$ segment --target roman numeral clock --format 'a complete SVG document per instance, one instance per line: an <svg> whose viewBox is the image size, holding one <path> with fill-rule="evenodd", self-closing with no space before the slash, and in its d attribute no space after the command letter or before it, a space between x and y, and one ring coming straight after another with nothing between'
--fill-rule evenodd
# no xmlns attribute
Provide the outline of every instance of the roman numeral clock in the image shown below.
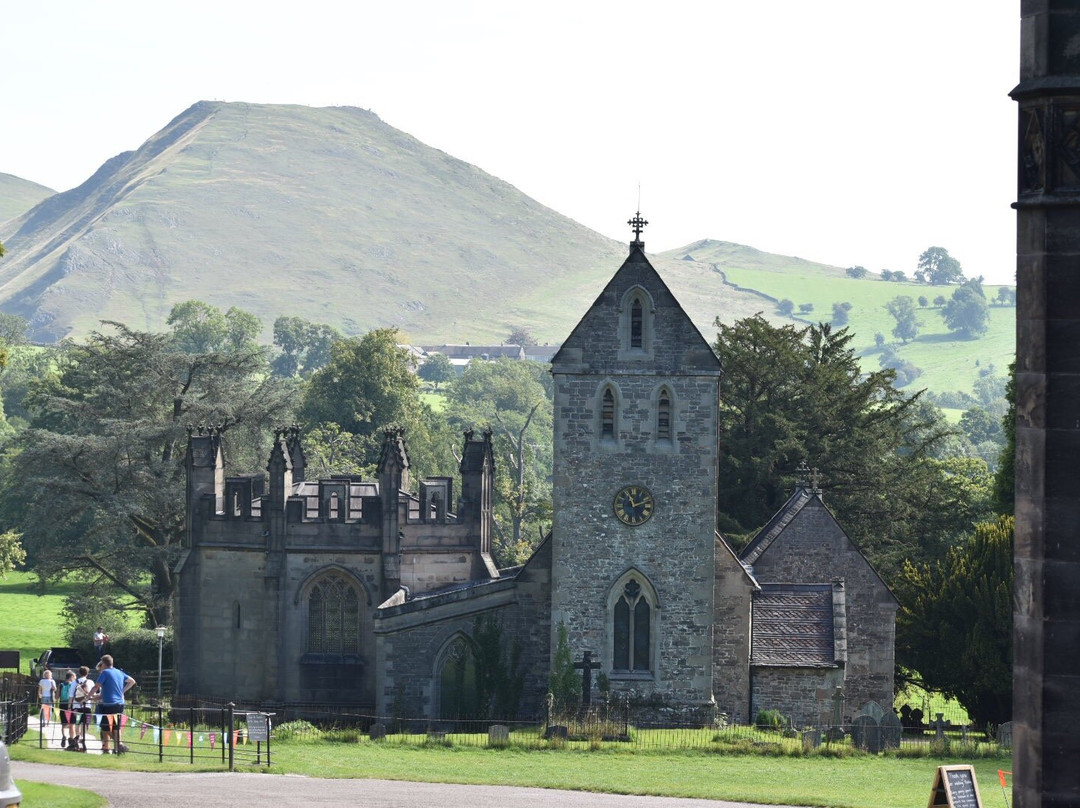
<svg viewBox="0 0 1080 808"><path fill-rule="evenodd" d="M654 511L655 503L653 496L649 490L643 486L637 485L628 485L619 490L616 494L613 501L613 509L617 518L626 525L633 526L641 525L651 517Z"/></svg>

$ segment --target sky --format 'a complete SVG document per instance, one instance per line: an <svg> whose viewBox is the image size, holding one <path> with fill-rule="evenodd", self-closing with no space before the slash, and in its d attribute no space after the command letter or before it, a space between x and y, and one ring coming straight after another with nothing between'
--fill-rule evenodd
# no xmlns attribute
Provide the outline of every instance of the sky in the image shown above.
<svg viewBox="0 0 1080 808"><path fill-rule="evenodd" d="M396 128L507 181L543 204L613 239L629 240L627 221L638 208L650 223L643 236L649 252L660 252L709 237L830 264L914 272L920 253L932 245L946 248L970 275L1012 284L1015 274L1016 105L1007 94L1018 83L1019 3L1015 0L816 0L667 0L645 3L634 0L480 0L388 2L308 0L298 4L187 0L183 3L65 0L29 4L8 0L0 5L0 170L63 191L85 181L108 157L134 149L197 100L362 106Z"/></svg>

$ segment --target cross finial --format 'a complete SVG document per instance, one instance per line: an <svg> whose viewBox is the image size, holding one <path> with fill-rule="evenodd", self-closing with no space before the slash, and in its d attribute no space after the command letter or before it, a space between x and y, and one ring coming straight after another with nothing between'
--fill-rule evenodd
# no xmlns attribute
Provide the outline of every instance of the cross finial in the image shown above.
<svg viewBox="0 0 1080 808"><path fill-rule="evenodd" d="M811 471L810 476L811 492L816 493L821 493L820 482L821 484L821 475L818 468L814 467Z"/></svg>
<svg viewBox="0 0 1080 808"><path fill-rule="evenodd" d="M632 219L626 223L631 226L634 234L634 240L631 245L643 246L643 243L640 238L643 228L648 225L648 221L642 218L639 211L637 211Z"/></svg>
<svg viewBox="0 0 1080 808"><path fill-rule="evenodd" d="M796 469L796 484L799 486L806 487L811 470L804 459Z"/></svg>

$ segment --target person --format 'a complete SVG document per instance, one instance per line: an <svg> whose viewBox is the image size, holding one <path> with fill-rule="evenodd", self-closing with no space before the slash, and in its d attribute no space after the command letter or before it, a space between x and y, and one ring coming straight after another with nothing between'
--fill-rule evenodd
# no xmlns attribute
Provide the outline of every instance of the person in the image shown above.
<svg viewBox="0 0 1080 808"><path fill-rule="evenodd" d="M119 755L127 749L120 741L121 719L125 705L124 695L137 683L132 677L114 666L113 656L104 653L97 665L99 674L91 695L99 699L96 710L97 714L102 716L101 725L102 752L106 754L112 751Z"/></svg>
<svg viewBox="0 0 1080 808"><path fill-rule="evenodd" d="M42 678L39 683L40 720L42 726L48 726L51 711L56 697L56 683L51 670L46 669L42 675Z"/></svg>
<svg viewBox="0 0 1080 808"><path fill-rule="evenodd" d="M67 749L76 744L75 731L75 715L73 709L73 702L76 686L76 675L74 671L68 669L64 680L59 689L58 709L60 714L61 732L61 748Z"/></svg>
<svg viewBox="0 0 1080 808"><path fill-rule="evenodd" d="M105 646L109 641L109 635L105 632L101 626L98 626L93 636L93 642L97 657L99 662L104 653Z"/></svg>
<svg viewBox="0 0 1080 808"><path fill-rule="evenodd" d="M74 744L69 743L68 750L86 752L86 736L87 726L90 721L90 716L93 711L91 694L95 685L94 681L89 678L89 667L81 666L78 672L75 691L73 698L73 710L75 714L77 737Z"/></svg>

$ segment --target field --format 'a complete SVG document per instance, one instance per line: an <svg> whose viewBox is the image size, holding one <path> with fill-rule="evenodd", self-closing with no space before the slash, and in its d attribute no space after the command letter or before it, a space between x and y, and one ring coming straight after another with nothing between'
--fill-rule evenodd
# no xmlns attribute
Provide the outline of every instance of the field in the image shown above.
<svg viewBox="0 0 1080 808"><path fill-rule="evenodd" d="M778 299L790 299L796 306L795 316L809 322L830 321L833 303L850 302L849 326L856 335L852 345L862 356L864 371L877 370L880 352L875 346L874 337L878 332L885 336L887 344L895 344L899 355L923 370L923 374L911 385L912 389L928 388L938 392L950 390L969 392L980 370L993 363L997 374L1003 375L1015 354L1015 307L990 306L989 331L978 339L960 339L947 329L939 310L931 303L939 295L949 298L956 287L934 287L912 282L884 282L874 277L858 280L826 273L802 274L766 269L747 269L725 266L723 270L728 280L740 286L757 290ZM917 300L920 295L931 301L930 307L918 309L920 334L908 344L901 344L890 334L896 322L883 306L901 294ZM988 301L995 300L999 286L985 286ZM813 303L813 312L803 315L798 314L799 304Z"/></svg>
<svg viewBox="0 0 1080 808"><path fill-rule="evenodd" d="M18 650L20 654L20 672L28 673L30 662L51 646L65 645L63 611L65 597L75 591L74 585L66 583L50 585L45 594L39 594L37 577L27 572L12 572L4 579L0 579L0 650Z"/></svg>

